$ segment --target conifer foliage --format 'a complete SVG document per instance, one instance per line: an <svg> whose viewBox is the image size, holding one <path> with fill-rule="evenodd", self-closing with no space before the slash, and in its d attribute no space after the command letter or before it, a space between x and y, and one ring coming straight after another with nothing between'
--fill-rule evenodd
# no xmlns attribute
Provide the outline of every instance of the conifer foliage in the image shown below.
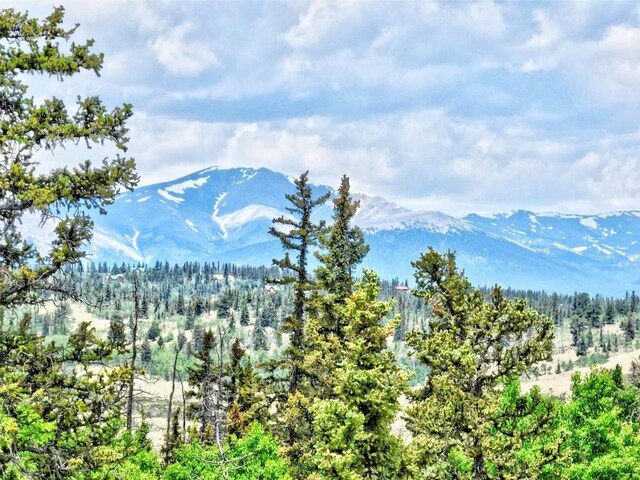
<svg viewBox="0 0 640 480"><path fill-rule="evenodd" d="M354 201L350 194L349 178L344 174L336 197L333 201L334 206L333 223L324 231L320 235L320 243L326 252L317 254L320 265L315 271L318 281L318 286L332 296L332 300L342 303L351 292L354 280L355 269L362 261L369 251L361 229L353 224L353 220L360 205L360 201Z"/></svg>
<svg viewBox="0 0 640 480"><path fill-rule="evenodd" d="M42 21L11 9L0 10L0 232L0 309L42 302L46 291L68 296L76 293L54 277L64 266L78 262L84 255L82 248L91 237L92 223L84 210L97 207L102 213L121 188L132 188L138 181L134 161L120 156L95 168L87 161L74 168L58 168L45 173L36 172L35 152L57 150L69 145L107 143L124 153L128 141L126 123L132 113L130 104L108 111L97 96L78 100L75 114L69 114L62 100L53 98L37 101L27 94L29 88L22 80L26 74L41 74L60 80L84 71L100 72L104 56L92 52L93 41L66 44L76 30L63 27L64 9L60 6ZM0 478L83 478L103 465L120 461L127 450L117 446L121 425L120 410L124 388L132 375L127 367L102 368L113 353L114 343L100 340L93 328L84 322L70 338L65 350L31 333L29 316L25 314L18 328L5 327L0 319ZM19 231L19 224L26 214L37 214L43 223L52 222L56 228L49 252L39 252Z"/></svg>
<svg viewBox="0 0 640 480"><path fill-rule="evenodd" d="M391 425L400 408L399 397L407 391L409 375L397 362L392 352L388 350L386 343L397 324L397 318L390 322L382 323L392 308L392 301L382 302L377 300L379 292L379 280L373 272L365 272L362 280L355 292L347 298L340 314L350 322L345 328L345 342L342 346L341 360L335 373L335 385L332 398L316 400L312 407L314 422L315 473L310 477L316 479L340 479L399 478L403 464L402 442L400 438L391 433Z"/></svg>
<svg viewBox="0 0 640 480"><path fill-rule="evenodd" d="M329 192L313 199L313 191L308 179L308 171L302 174L295 182L296 192L285 196L292 206L286 208L292 214L293 218L282 216L277 218L272 221L281 226L282 230L272 226L268 232L279 239L286 253L284 258L280 260L274 259L272 263L287 272L293 272L293 274L284 276L278 283L293 283L294 295L294 312L286 321L283 329L291 334L290 347L287 354L291 361L289 372L289 386L288 391L292 393L297 391L301 375L300 366L303 345L302 341L305 317L306 293L312 286L307 266L312 247L317 244L318 233L323 224L313 224L311 217L314 209L326 202L329 197ZM288 251L296 251L296 258L292 261Z"/></svg>
<svg viewBox="0 0 640 480"><path fill-rule="evenodd" d="M433 316L427 332L417 331L411 333L408 338L418 360L429 368L429 375L425 383L414 395L415 403L409 411L409 427L414 435L415 466L418 470L418 478L466 478L483 479L490 478L489 471L496 466L496 451L492 448L493 428L498 419L501 390L509 380L522 374L533 364L547 358L551 354L552 321L526 306L523 300L507 301L497 285L491 292L490 298L487 302L480 291L471 287L470 282L458 271L454 253L441 254L430 248L414 265L417 288L413 293L430 303Z"/></svg>
<svg viewBox="0 0 640 480"><path fill-rule="evenodd" d="M76 262L85 255L81 249L91 237L92 222L83 209L96 208L104 213L104 206L112 203L120 188L132 188L138 181L134 160L117 155L112 161L104 160L101 166L94 168L88 160L73 169L61 168L45 173L36 173L34 155L39 150L52 151L82 142L87 144L110 143L118 150L126 151L128 141L126 123L132 114L131 106L126 104L108 111L97 96L77 100L76 114L69 114L63 100L52 98L37 102L27 94L28 86L21 80L24 74L44 74L60 80L86 70L98 73L102 67L103 55L91 52L93 42L71 43L67 53L62 46L73 36L76 28L63 28L64 8L58 7L45 20L38 20L10 9L0 11L0 156L0 219L2 235L0 239L0 305L10 306L39 301L37 290L58 290L61 284L49 281L63 266ZM25 214L38 214L44 223L59 217L51 250L46 253L39 252L21 234L18 227Z"/></svg>

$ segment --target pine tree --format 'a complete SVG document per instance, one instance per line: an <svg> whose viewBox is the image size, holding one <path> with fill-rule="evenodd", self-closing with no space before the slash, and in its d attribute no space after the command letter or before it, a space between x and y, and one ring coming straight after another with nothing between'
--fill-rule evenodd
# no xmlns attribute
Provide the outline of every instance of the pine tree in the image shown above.
<svg viewBox="0 0 640 480"><path fill-rule="evenodd" d="M485 301L481 291L472 288L470 282L458 272L453 252L442 255L430 248L414 265L417 287L412 293L431 304L433 315L428 332L416 331L409 334L408 343L413 349L418 360L428 368L430 373L424 385L413 394L414 404L409 410L408 427L414 435L413 448L419 478L456 478L460 465L469 464L469 475L457 478L489 479L488 470L505 453L492 450L492 429L498 419L500 391L509 380L522 374L533 364L547 358L551 353L552 322L526 306L523 300L506 300L498 286L492 290L489 301Z"/></svg>
<svg viewBox="0 0 640 480"><path fill-rule="evenodd" d="M148 366L151 362L152 358L152 354L151 347L148 340L145 339L141 345L140 354L140 359L142 364L146 366Z"/></svg>
<svg viewBox="0 0 640 480"><path fill-rule="evenodd" d="M330 299L339 304L343 303L350 294L353 286L355 269L362 261L368 252L369 248L359 227L353 225L352 222L361 202L352 200L348 176L342 177L337 197L333 201L334 205L333 224L319 235L320 242L326 253L318 252L316 255L321 264L315 271L318 281L318 286L323 289L330 295Z"/></svg>
<svg viewBox="0 0 640 480"><path fill-rule="evenodd" d="M282 216L272 221L281 228L270 227L269 233L279 239L285 251L285 258L280 260L274 259L273 264L283 270L285 275L280 279L272 280L272 283L293 284L293 313L284 321L283 330L289 334L289 344L285 352L283 361L277 363L275 370L284 370L288 376L287 384L284 390L280 387L278 379L274 377L277 396L283 400L278 404L280 412L280 432L286 447L286 454L294 469L303 455L304 441L310 430L310 423L308 409L309 402L300 390L304 375L303 366L305 351L304 333L307 303L307 292L314 287L306 267L313 246L317 244L318 233L324 225L315 225L311 219L314 208L323 204L329 198L329 192L314 199L312 188L308 181L308 171L294 181L296 189L295 194L287 194L286 198L292 205L286 209L292 216ZM261 346L261 327L257 321L254 330L254 345ZM289 254L291 250L297 255L293 261Z"/></svg>
<svg viewBox="0 0 640 480"><path fill-rule="evenodd" d="M35 478L42 479L86 478L106 464L120 462L133 452L118 447L120 419L129 374L127 366L103 367L112 361L114 352L108 341L100 341L94 329L85 322L70 337L65 349L30 333L30 319L27 314L16 329L3 328L0 335L0 478L7 479ZM67 368L72 361L75 368Z"/></svg>
<svg viewBox="0 0 640 480"><path fill-rule="evenodd" d="M248 309L246 304L242 307L240 315L240 325L243 326L248 326L250 322L249 310Z"/></svg>
<svg viewBox="0 0 640 480"><path fill-rule="evenodd" d="M197 399L191 409L200 425L198 434L200 441L210 444L214 444L221 448L223 440L226 434L226 417L232 397L229 367L226 362L225 349L226 338L219 327L215 334L211 329L207 329L204 334L201 349L195 355L197 363L188 369L188 383L196 389L189 394Z"/></svg>
<svg viewBox="0 0 640 480"><path fill-rule="evenodd" d="M266 424L265 420L268 416L262 393L263 389L262 381L254 372L251 361L245 354L237 338L232 345L230 365L230 393L231 403L227 417L228 434L240 437L246 433L249 428L254 422L260 421Z"/></svg>
<svg viewBox="0 0 640 480"><path fill-rule="evenodd" d="M118 155L113 161L104 160L100 167L93 167L88 160L72 169L66 168L56 169L46 173L36 172L35 152L41 150L53 152L72 144L112 144L116 150L125 151L128 140L126 123L133 113L129 104L108 111L97 96L78 99L76 113L70 115L63 101L57 98L38 101L27 94L28 88L22 79L29 74L43 74L60 81L83 71L100 72L104 56L92 52L93 41L67 43L77 28L63 28L64 8L58 7L42 21L11 9L0 10L0 97L2 101L2 113L0 117L0 161L2 165L0 176L0 217L2 236L0 240L0 305L9 307L40 302L39 292L46 290L75 295L72 290L59 291L61 285L52 278L66 266L79 262L85 256L82 249L91 238L93 225L85 210L96 207L102 214L121 188L133 188L138 182L133 159L126 159ZM37 252L33 244L23 238L19 225L23 216L28 213L39 215L42 223L55 223L55 237L48 253ZM62 45L70 45L68 53Z"/></svg>
<svg viewBox="0 0 640 480"><path fill-rule="evenodd" d="M293 284L294 296L294 312L286 321L284 327L285 331L290 332L291 338L287 355L290 360L289 377L289 393L297 390L300 379L300 361L302 356L304 323L305 317L306 293L312 286L307 269L307 265L311 247L317 244L317 237L322 225L317 225L312 222L311 217L313 209L325 203L329 196L329 192L317 198L313 199L313 191L308 181L308 170L295 180L296 193L284 195L292 206L286 208L294 218L281 216L272 221L288 231L283 231L273 226L269 228L269 233L279 239L286 253L284 259L279 260L274 259L273 264L286 272L282 279L274 280L274 283L288 283ZM292 261L289 255L289 251L296 251L296 259ZM285 274L292 271L293 275Z"/></svg>
<svg viewBox="0 0 640 480"><path fill-rule="evenodd" d="M397 318L384 324L384 320L392 308L392 302L381 302L377 300L380 290L378 277L373 272L365 272L362 283L341 308L341 315L350 322L345 328L346 341L343 360L335 373L334 399L317 399L312 406L314 433L314 452L315 473L308 478L319 479L340 479L399 478L403 464L403 451L401 439L391 432L391 425L400 408L399 397L406 392L409 375L397 362L394 355L387 347L387 342L398 322Z"/></svg>
<svg viewBox="0 0 640 480"><path fill-rule="evenodd" d="M267 339L264 328L260 323L256 322L253 329L252 339L253 347L255 351L264 351L268 349Z"/></svg>
<svg viewBox="0 0 640 480"><path fill-rule="evenodd" d="M214 370L212 353L215 347L215 338L213 333L209 328L203 333L202 343L199 350L194 355L197 363L188 369L188 383L196 389L190 393L190 396L195 397L197 401L191 408L199 424L199 433L200 439L204 439L204 433L207 427L213 422L214 388Z"/></svg>

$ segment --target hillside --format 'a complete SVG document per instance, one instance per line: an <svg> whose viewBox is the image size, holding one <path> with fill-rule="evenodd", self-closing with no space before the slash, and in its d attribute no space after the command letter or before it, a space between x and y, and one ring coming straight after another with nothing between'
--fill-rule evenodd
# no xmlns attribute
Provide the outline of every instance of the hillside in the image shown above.
<svg viewBox="0 0 640 480"><path fill-rule="evenodd" d="M490 216L472 214L460 219L441 212L412 211L377 196L356 194L362 205L355 221L364 231L371 248L364 267L376 269L384 278L412 279L411 262L430 245L439 250L455 250L461 265L471 280L480 285L497 283L510 287L566 292L578 290L609 295L621 295L637 287L640 277L637 266L640 259L640 214L636 212L618 212L593 216L521 211ZM267 232L273 218L287 214L285 194L293 191L292 178L267 169L220 169L212 167L169 182L142 187L120 195L106 216L94 216L96 227L91 252L94 260L114 262L131 261L151 264L157 261L181 262L191 260L210 260L251 264L270 264L272 259L281 255L280 245ZM316 219L329 219L331 210L328 204L316 210ZM329 186L314 186L317 196L331 190Z"/></svg>

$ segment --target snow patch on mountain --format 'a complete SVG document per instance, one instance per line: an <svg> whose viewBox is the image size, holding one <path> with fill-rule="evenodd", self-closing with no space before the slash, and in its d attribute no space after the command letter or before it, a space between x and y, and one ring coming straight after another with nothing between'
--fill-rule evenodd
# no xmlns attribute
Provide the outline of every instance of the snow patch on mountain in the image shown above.
<svg viewBox="0 0 640 480"><path fill-rule="evenodd" d="M250 180L255 177L258 173L258 171L251 169L241 169L242 176L240 180L236 181L235 184L241 184L246 182Z"/></svg>
<svg viewBox="0 0 640 480"><path fill-rule="evenodd" d="M143 197L137 200L138 203L141 203L146 201L150 199L152 197L150 196L146 196L144 197Z"/></svg>
<svg viewBox="0 0 640 480"><path fill-rule="evenodd" d="M169 186L164 189L165 191L178 194L182 194L188 189L197 188L207 183L209 176L205 176L194 180L189 180L173 185Z"/></svg>
<svg viewBox="0 0 640 480"><path fill-rule="evenodd" d="M170 193L163 189L157 189L158 194L166 199L179 204L183 202L185 200L182 198L176 197L170 194Z"/></svg>
<svg viewBox="0 0 640 480"><path fill-rule="evenodd" d="M222 192L216 199L213 209L212 219L218 224L221 230L220 236L224 239L228 238L228 232L222 219L218 216L220 204L228 194L228 192Z"/></svg>
<svg viewBox="0 0 640 480"><path fill-rule="evenodd" d="M352 195L353 199L360 202L359 208L354 218L354 222L361 226L366 226L382 217L391 217L395 215L409 213L410 210L388 201L381 197L362 193L357 193Z"/></svg>
<svg viewBox="0 0 640 480"><path fill-rule="evenodd" d="M585 218L581 218L580 220L580 224L589 228L596 229L598 228L598 224L595 219L596 218L591 217L587 217Z"/></svg>
<svg viewBox="0 0 640 480"><path fill-rule="evenodd" d="M384 230L400 230L417 229L442 234L447 234L464 231L472 231L473 227L466 221L457 219L439 212L411 212L406 212L379 218L370 218L364 223L360 223L354 218L355 222L368 233Z"/></svg>
<svg viewBox="0 0 640 480"><path fill-rule="evenodd" d="M191 220L187 219L186 218L185 222L193 232L198 233L199 233L197 229L196 229L194 224Z"/></svg>
<svg viewBox="0 0 640 480"><path fill-rule="evenodd" d="M236 228L256 220L262 219L271 220L284 214L277 209L264 205L255 204L253 205L249 205L240 209L225 215L218 217L218 220L228 229ZM289 217L289 215L284 216Z"/></svg>
<svg viewBox="0 0 640 480"><path fill-rule="evenodd" d="M96 249L106 249L122 253L124 258L130 258L135 261L144 262L147 260L140 254L140 252L128 245L115 239L112 235L99 228L94 230L91 245Z"/></svg>
<svg viewBox="0 0 640 480"><path fill-rule="evenodd" d="M125 235L125 238L131 242L133 248L138 252L139 252L137 241L140 234L140 232L134 229L134 234L133 236Z"/></svg>

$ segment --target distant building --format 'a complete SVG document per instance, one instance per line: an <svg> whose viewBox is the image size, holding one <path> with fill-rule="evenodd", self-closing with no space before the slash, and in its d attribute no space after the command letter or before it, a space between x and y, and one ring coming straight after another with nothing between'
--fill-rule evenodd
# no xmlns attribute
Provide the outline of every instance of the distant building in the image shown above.
<svg viewBox="0 0 640 480"><path fill-rule="evenodd" d="M109 281L115 281L121 284L124 283L124 275L122 274L118 274L116 275L109 275L108 278Z"/></svg>
<svg viewBox="0 0 640 480"><path fill-rule="evenodd" d="M397 285L399 286L395 286L395 291L404 292L409 292L410 290L411 289L407 286L401 285Z"/></svg>
<svg viewBox="0 0 640 480"><path fill-rule="evenodd" d="M279 291L279 287L277 285L269 284L267 285L265 285L263 291L270 294L276 293Z"/></svg>

